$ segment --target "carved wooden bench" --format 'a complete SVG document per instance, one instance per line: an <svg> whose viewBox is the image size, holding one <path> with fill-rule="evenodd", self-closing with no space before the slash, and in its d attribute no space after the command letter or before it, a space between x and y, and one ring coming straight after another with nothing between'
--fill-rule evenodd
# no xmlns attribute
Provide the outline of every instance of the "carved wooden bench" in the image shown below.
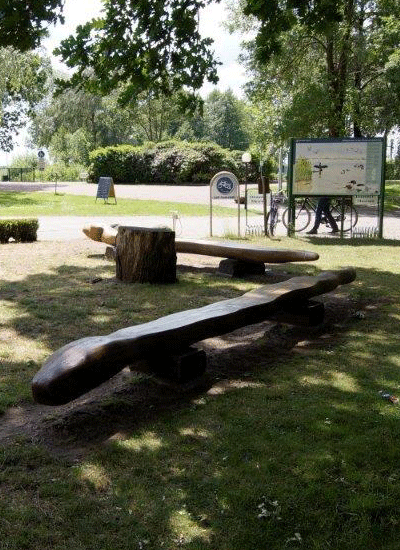
<svg viewBox="0 0 400 550"><path fill-rule="evenodd" d="M50 357L32 380L32 390L35 401L50 405L58 405L66 403L85 393L113 376L125 367L151 373L162 378L183 382L195 377L205 370L205 353L188 347L197 342L275 317L280 313L306 311L310 298L333 290L338 286L352 282L357 275L352 267L338 271L324 272L317 276L305 276L295 277L280 283L263 286L239 297L214 303L201 308L178 312L147 323L122 329L105 336L87 337L73 342L61 348Z"/></svg>
<svg viewBox="0 0 400 550"><path fill-rule="evenodd" d="M267 247L257 247L235 242L230 243L201 240L191 240L175 239L175 248L176 252L220 257L227 259L221 261L219 265L220 271L228 275L240 276L245 273L261 274L265 272L265 263L275 264L280 263L294 262L315 261L319 259L319 255L315 252ZM117 226L100 226L88 225L83 228L84 234L93 240L107 244L115 247L118 231ZM116 254L108 250L107 257L115 259Z"/></svg>

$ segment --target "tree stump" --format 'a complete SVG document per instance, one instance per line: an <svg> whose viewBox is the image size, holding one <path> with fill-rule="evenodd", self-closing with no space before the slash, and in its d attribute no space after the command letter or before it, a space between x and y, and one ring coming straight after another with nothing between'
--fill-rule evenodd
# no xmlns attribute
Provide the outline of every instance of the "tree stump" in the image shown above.
<svg viewBox="0 0 400 550"><path fill-rule="evenodd" d="M151 228L119 226L116 241L116 278L125 282L176 283L176 265L175 232L167 228Z"/></svg>

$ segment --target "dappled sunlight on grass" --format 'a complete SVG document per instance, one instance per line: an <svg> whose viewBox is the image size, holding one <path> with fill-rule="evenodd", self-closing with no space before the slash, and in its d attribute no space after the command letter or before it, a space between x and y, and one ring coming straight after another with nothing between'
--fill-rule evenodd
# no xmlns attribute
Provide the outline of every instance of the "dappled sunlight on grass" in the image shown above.
<svg viewBox="0 0 400 550"><path fill-rule="evenodd" d="M199 526L197 522L192 518L190 513L186 508L182 508L176 511L171 514L170 523L173 535L176 537L176 542L180 545L189 543L196 539L199 539L205 542L209 542L210 536L213 530Z"/></svg>
<svg viewBox="0 0 400 550"><path fill-rule="evenodd" d="M151 432L145 432L140 437L130 438L124 441L117 442L117 445L125 449L130 450L137 452L144 450L154 451L161 448L163 444L162 439L158 437L155 433Z"/></svg>
<svg viewBox="0 0 400 550"><path fill-rule="evenodd" d="M360 391L361 389L358 385L354 377L342 372L334 371L325 371L319 375L313 376L304 376L299 379L301 384L310 385L323 386L321 385L330 386L336 388L342 391L355 393Z"/></svg>
<svg viewBox="0 0 400 550"><path fill-rule="evenodd" d="M96 464L88 463L84 463L74 469L77 476L80 480L85 481L91 484L96 491L103 491L109 488L111 484L111 480L107 474L104 468Z"/></svg>
<svg viewBox="0 0 400 550"><path fill-rule="evenodd" d="M319 264L274 266L276 274L316 273L336 266L338 261L357 266L357 281L326 297L326 323L321 327L267 327L208 343L210 379L206 385L184 393L143 378L112 381L98 398L94 393L64 407L52 408L43 418L43 429L35 431L36 438L42 437L54 456L26 440L0 449L0 485L5 497L0 500L0 535L12 535L16 543L13 549L62 548L169 550L246 550L294 548L348 550L397 547L400 521L400 449L398 438L400 407L381 398L380 389L400 396L399 351L399 248L343 245L309 245L321 253ZM166 287L146 285L117 285L113 279L113 269L98 258L76 256L71 248L23 275L19 267L13 279L12 260L5 253L7 280L1 281L0 315L6 350L8 333L23 348L25 340L33 345L32 365L16 361L13 349L2 369L0 385L7 398L6 406L17 405L37 368L40 355L76 338L105 333L191 307L197 307L246 292L259 284L188 273L177 285ZM20 267L28 250L18 249ZM90 281L100 274L102 280L95 284Z"/></svg>

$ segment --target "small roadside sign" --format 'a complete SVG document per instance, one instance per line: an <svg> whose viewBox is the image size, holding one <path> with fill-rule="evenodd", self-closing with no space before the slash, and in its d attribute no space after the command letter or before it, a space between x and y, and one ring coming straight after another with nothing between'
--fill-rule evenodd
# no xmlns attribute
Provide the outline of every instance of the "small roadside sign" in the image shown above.
<svg viewBox="0 0 400 550"><path fill-rule="evenodd" d="M108 198L111 197L115 199L115 204L117 203L115 193L114 185L112 177L100 177L98 183L96 199L101 198L107 202Z"/></svg>

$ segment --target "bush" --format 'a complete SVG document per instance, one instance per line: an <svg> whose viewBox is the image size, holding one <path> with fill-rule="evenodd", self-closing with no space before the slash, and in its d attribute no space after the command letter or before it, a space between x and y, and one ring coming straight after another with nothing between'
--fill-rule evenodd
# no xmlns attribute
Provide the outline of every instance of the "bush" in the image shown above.
<svg viewBox="0 0 400 550"><path fill-rule="evenodd" d="M58 181L80 181L80 175L83 171L87 171L83 165L76 164L68 165L61 162L52 164L48 164L44 170L35 172L36 180L43 181L51 182Z"/></svg>
<svg viewBox="0 0 400 550"><path fill-rule="evenodd" d="M90 180L96 182L101 176L112 177L115 183L145 183L184 184L197 183L208 184L211 179L217 172L225 170L232 172L240 177L243 170L241 160L237 161L234 152L223 148L213 143L190 143L182 141L172 140L156 144L148 143L141 146L131 146L127 145L110 147L95 150L90 155L90 161L89 176Z"/></svg>
<svg viewBox="0 0 400 550"><path fill-rule="evenodd" d="M37 219L2 219L0 222L0 243L7 243L11 237L17 242L32 242L37 240L37 232L39 224Z"/></svg>
<svg viewBox="0 0 400 550"><path fill-rule="evenodd" d="M385 179L388 180L399 180L400 178L400 158L397 157L394 161L392 160L386 162Z"/></svg>

